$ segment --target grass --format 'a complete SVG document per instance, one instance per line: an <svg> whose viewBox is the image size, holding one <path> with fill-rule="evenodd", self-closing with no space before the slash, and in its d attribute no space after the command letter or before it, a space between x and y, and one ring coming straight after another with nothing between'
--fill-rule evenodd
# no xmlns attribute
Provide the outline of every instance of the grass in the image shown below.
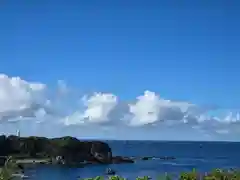
<svg viewBox="0 0 240 180"><path fill-rule="evenodd" d="M177 178L171 177L171 175L166 174L155 179L158 180L240 180L240 171L234 170L229 171L218 169L216 169L208 173L203 174L198 172L194 169L193 171L189 172L184 172L180 174ZM109 180L126 180L128 179L118 176L111 176L107 178ZM81 180L105 180L105 178L102 176L96 176L98 177L90 178L85 178ZM137 177L136 180L148 180L152 179L148 176L145 176L141 177Z"/></svg>

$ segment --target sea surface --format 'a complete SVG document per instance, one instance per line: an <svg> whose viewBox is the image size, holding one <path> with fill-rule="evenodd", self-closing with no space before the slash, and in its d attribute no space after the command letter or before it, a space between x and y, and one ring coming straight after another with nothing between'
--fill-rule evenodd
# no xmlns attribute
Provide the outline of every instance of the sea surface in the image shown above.
<svg viewBox="0 0 240 180"><path fill-rule="evenodd" d="M172 156L176 158L175 160L157 160L139 161L133 164L124 164L102 165L89 165L83 168L72 168L44 165L39 166L27 170L26 173L30 178L32 180L75 180L79 178L93 177L101 175L106 177L105 172L106 168L109 167L116 170L117 174L130 179L134 179L139 176L147 175L155 178L166 172L172 174L172 176L176 176L180 172L192 170L194 168L201 172L205 172L217 168L223 168L227 169L232 168L240 168L240 143L232 142L182 142L136 141L106 141L112 149L114 155L143 157L144 156L153 156L157 157L164 156Z"/></svg>

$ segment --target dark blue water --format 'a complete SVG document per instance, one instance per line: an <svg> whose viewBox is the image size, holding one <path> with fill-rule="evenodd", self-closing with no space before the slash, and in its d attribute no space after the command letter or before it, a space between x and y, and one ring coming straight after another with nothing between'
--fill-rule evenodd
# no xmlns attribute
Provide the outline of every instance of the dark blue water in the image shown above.
<svg viewBox="0 0 240 180"><path fill-rule="evenodd" d="M106 168L110 167L117 171L117 174L130 179L136 178L138 176L148 175L152 177L156 177L167 172L173 175L183 171L188 171L194 168L201 172L208 171L215 168L223 168L227 169L232 168L240 168L240 143L226 142L171 142L137 141L130 141L126 142L122 141L108 141L107 143L111 146L114 155L131 156L157 156L155 157L164 156L173 156L177 158L174 160L159 160L139 161L133 164L100 165L89 165L83 168L69 168L53 166L39 166L35 168L27 170L26 175L30 176L32 180L73 180L78 178L76 177L92 177L104 174Z"/></svg>

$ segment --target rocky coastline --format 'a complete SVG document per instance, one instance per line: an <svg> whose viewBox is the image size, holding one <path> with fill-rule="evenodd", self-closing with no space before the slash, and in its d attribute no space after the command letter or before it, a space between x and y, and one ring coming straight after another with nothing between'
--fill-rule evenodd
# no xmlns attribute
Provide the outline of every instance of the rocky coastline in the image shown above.
<svg viewBox="0 0 240 180"><path fill-rule="evenodd" d="M0 138L0 166L3 166L6 158L10 156L16 159L17 164L25 165L32 164L55 164L70 166L83 166L91 164L106 164L133 163L140 160L150 160L154 159L169 160L176 159L173 157L131 157L113 156L112 151L108 144L104 142L98 141L81 141L76 138L67 136L67 137L56 138L34 137L30 137L6 136L2 135Z"/></svg>

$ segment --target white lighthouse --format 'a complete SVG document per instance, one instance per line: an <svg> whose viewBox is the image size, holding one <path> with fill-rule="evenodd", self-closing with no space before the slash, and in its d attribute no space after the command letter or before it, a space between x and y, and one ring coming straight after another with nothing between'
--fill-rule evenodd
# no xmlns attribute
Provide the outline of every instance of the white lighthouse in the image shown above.
<svg viewBox="0 0 240 180"><path fill-rule="evenodd" d="M17 136L20 137L20 130L17 130Z"/></svg>

